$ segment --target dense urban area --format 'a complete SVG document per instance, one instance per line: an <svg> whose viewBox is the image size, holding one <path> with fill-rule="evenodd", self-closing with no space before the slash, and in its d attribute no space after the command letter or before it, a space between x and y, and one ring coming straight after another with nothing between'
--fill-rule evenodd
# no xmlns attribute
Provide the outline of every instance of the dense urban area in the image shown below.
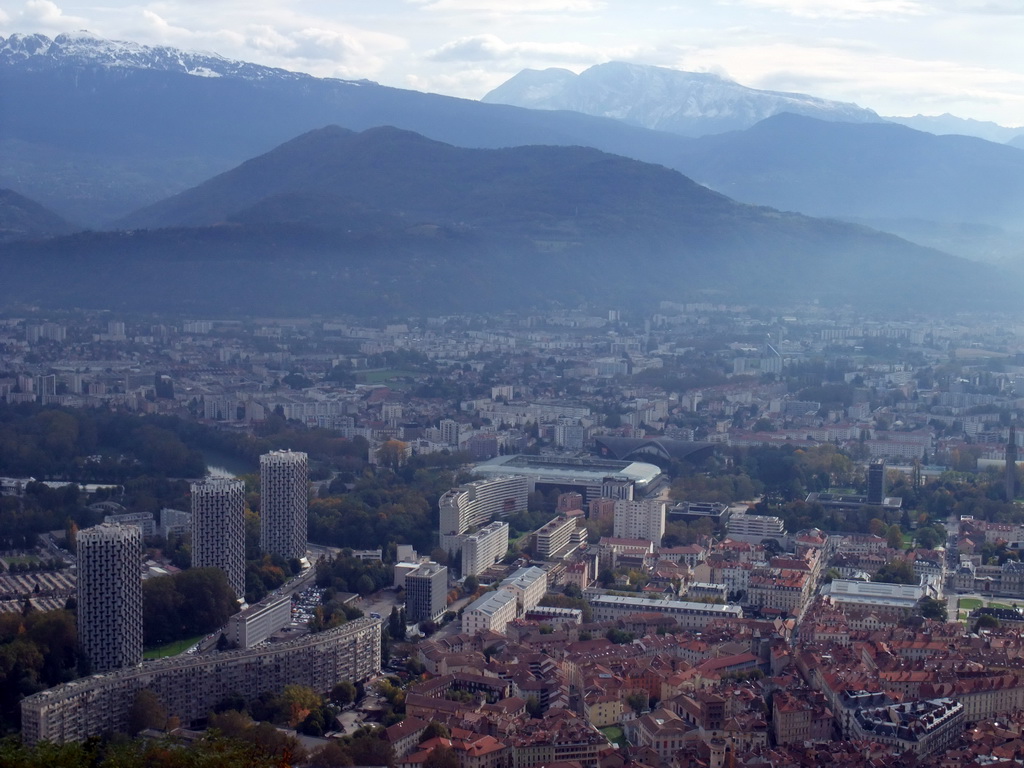
<svg viewBox="0 0 1024 768"><path fill-rule="evenodd" d="M1024 495L1018 469L1024 410L1024 327L1008 317L978 313L878 320L851 309L662 303L646 315L611 309L358 320L346 317L229 321L88 311L0 317L0 728L0 765L388 766L394 768L728 768L735 766L993 766L1024 761Z"/></svg>

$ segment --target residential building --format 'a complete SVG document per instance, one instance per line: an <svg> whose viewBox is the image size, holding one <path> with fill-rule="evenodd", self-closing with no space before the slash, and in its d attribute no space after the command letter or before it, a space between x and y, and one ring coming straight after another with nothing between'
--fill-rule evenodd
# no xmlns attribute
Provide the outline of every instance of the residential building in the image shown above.
<svg viewBox="0 0 1024 768"><path fill-rule="evenodd" d="M305 685L324 695L342 680L362 682L379 673L381 657L381 620L361 618L323 632L311 634L287 642L209 655L183 654L81 679L24 698L21 703L23 741L30 746L44 740L62 744L108 733L127 732L132 705L141 689L150 689L169 717L177 717L184 725L205 718L212 708L231 694L252 701L264 692L280 690L287 684Z"/></svg>
<svg viewBox="0 0 1024 768"><path fill-rule="evenodd" d="M261 547L265 553L278 554L286 559L305 558L307 543L307 521L309 488L308 475L308 459L306 453L287 451L274 451L260 457L261 496L260 501Z"/></svg>
<svg viewBox="0 0 1024 768"><path fill-rule="evenodd" d="M475 533L462 535L461 568L462 576L477 575L501 560L506 554L508 550L508 536L509 526L506 522L495 521Z"/></svg>
<svg viewBox="0 0 1024 768"><path fill-rule="evenodd" d="M209 478L191 485L192 525L192 566L200 568L219 568L224 572L237 599L245 600L245 486L241 480L225 478Z"/></svg>
<svg viewBox="0 0 1024 768"><path fill-rule="evenodd" d="M618 538L648 540L653 542L656 546L660 544L665 531L665 512L666 502L658 498L648 500L616 500L614 510L614 537Z"/></svg>
<svg viewBox="0 0 1024 768"><path fill-rule="evenodd" d="M76 538L78 562L77 590L77 623L79 644L93 671L100 672L136 666L142 662L143 630L143 611L141 570L142 534L138 526L105 523L79 531Z"/></svg>
<svg viewBox="0 0 1024 768"><path fill-rule="evenodd" d="M439 511L440 547L451 553L458 552L462 546L462 534L471 529L491 522L496 518L527 509L528 484L525 478L519 476L505 475L472 482L450 490L439 498Z"/></svg>

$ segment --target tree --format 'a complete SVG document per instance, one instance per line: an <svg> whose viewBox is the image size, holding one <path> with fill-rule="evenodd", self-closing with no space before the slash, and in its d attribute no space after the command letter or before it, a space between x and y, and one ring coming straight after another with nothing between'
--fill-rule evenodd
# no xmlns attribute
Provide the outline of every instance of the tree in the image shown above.
<svg viewBox="0 0 1024 768"><path fill-rule="evenodd" d="M997 617L993 616L990 614L981 614L978 618L975 624L975 631L982 629L996 629L1000 627L1000 622Z"/></svg>
<svg viewBox="0 0 1024 768"><path fill-rule="evenodd" d="M539 698L535 695L531 694L527 699L526 706L526 710L530 717L536 719L542 718L543 714L543 709Z"/></svg>
<svg viewBox="0 0 1024 768"><path fill-rule="evenodd" d="M459 768L460 765L458 756L454 749L442 744L433 749L424 761L423 768Z"/></svg>
<svg viewBox="0 0 1024 768"><path fill-rule="evenodd" d="M312 755L310 762L311 768L346 768L354 764L352 757L348 750L336 740L331 740L319 750Z"/></svg>
<svg viewBox="0 0 1024 768"><path fill-rule="evenodd" d="M897 525L893 524L887 530L886 535L887 545L892 549L902 550L904 547L903 534L901 528Z"/></svg>
<svg viewBox="0 0 1024 768"><path fill-rule="evenodd" d="M128 727L130 735L135 735L143 730L150 729L162 730L167 722L167 713L155 693L146 687L136 693L129 715L129 723Z"/></svg>
<svg viewBox="0 0 1024 768"><path fill-rule="evenodd" d="M927 619L931 619L939 621L946 621L948 617L947 610L947 604L943 601L928 597L923 597L919 603L919 608L923 617Z"/></svg>
<svg viewBox="0 0 1024 768"><path fill-rule="evenodd" d="M471 574L466 577L464 583L464 590L466 594L470 595L476 592L479 587L479 579L474 575Z"/></svg>
<svg viewBox="0 0 1024 768"><path fill-rule="evenodd" d="M335 685L330 692L330 700L339 705L344 706L355 701L357 692L355 687L351 681L345 680Z"/></svg>
<svg viewBox="0 0 1024 768"><path fill-rule="evenodd" d="M450 738L451 734L449 730L444 724L431 720L428 724L420 738L420 744L433 738Z"/></svg>
<svg viewBox="0 0 1024 768"><path fill-rule="evenodd" d="M909 561L901 558L898 558L888 563L878 570L872 578L873 582L914 585L919 584L920 580Z"/></svg>
<svg viewBox="0 0 1024 768"><path fill-rule="evenodd" d="M632 708L634 712L638 715L648 706L648 694L645 692L635 692L628 695L626 699L627 704Z"/></svg>

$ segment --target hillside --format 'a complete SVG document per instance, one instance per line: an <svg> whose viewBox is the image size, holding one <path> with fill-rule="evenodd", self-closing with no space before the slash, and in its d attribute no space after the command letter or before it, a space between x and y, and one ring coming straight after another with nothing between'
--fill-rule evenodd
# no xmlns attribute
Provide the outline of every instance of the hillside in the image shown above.
<svg viewBox="0 0 1024 768"><path fill-rule="evenodd" d="M9 189L0 189L0 242L36 238L48 237L70 233L76 229L72 224L43 206Z"/></svg>
<svg viewBox="0 0 1024 768"><path fill-rule="evenodd" d="M46 243L0 248L10 279L0 289L0 300L143 309L187 309L215 314L349 312L357 313L499 311L600 300L626 306L649 306L659 301L706 298L774 303L785 301L915 306L982 295L991 306L1014 299L1016 282L991 270L860 227L740 204L700 186L675 171L580 147L521 147L499 150L459 148L391 127L356 133L336 126L309 132L197 187L130 215L121 223L132 231L83 234Z"/></svg>

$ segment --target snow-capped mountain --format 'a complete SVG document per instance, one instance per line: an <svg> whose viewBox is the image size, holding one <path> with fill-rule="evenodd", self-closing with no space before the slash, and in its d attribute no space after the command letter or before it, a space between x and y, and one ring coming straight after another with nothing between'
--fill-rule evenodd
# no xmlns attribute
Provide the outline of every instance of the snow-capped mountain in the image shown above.
<svg viewBox="0 0 1024 768"><path fill-rule="evenodd" d="M874 111L849 103L837 102L802 94L759 90L747 87L713 74L688 72L659 67L616 62L594 66L577 75L565 69L524 70L484 96L482 101L545 110L570 110L596 116L615 118L638 126L690 136L696 136L746 128L768 117L786 112L837 122L878 122L882 120Z"/></svg>
<svg viewBox="0 0 1024 768"><path fill-rule="evenodd" d="M287 80L313 79L312 76L225 58L215 53L191 52L164 46L149 46L136 43L103 39L86 31L61 34L52 39L40 34L13 34L7 39L0 37L0 64L35 71L72 66L137 69L186 74L199 77L230 77L252 80L271 78Z"/></svg>

